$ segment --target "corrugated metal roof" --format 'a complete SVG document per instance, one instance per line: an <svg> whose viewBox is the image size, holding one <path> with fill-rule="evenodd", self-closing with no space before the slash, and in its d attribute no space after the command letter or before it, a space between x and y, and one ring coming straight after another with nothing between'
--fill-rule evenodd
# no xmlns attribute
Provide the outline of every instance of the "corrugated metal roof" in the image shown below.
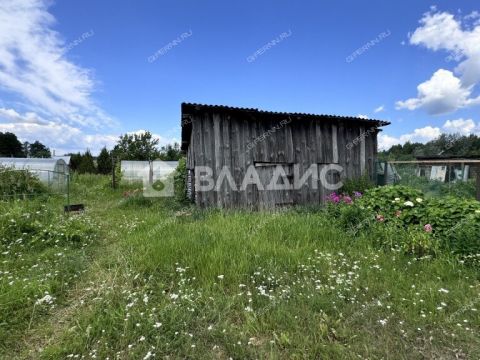
<svg viewBox="0 0 480 360"><path fill-rule="evenodd" d="M221 105L213 105L193 103L187 103L183 102L182 105L182 114L188 111L189 107L190 108L196 111L205 110L235 111L255 113L267 115L280 116L294 117L301 118L308 118L329 119L341 121L342 120L354 121L358 121L363 123L367 123L374 124L379 127L384 126L390 125L390 122L381 120L360 118L358 117L333 115L323 114L301 113L276 112L272 111L260 110L256 108L248 108L236 107ZM182 126L184 125L182 121Z"/></svg>

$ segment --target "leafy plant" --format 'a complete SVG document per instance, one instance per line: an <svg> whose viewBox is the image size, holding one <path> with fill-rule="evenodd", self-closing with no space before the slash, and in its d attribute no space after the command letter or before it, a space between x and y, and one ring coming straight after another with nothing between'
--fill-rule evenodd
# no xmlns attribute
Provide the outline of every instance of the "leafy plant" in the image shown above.
<svg viewBox="0 0 480 360"><path fill-rule="evenodd" d="M357 178L351 179L345 179L343 182L343 186L340 191L351 196L353 196L355 192L362 193L362 194L367 190L372 188L375 186L371 180L370 179L368 175L364 175L362 176Z"/></svg>
<svg viewBox="0 0 480 360"><path fill-rule="evenodd" d="M0 198L9 199L32 195L48 193L47 187L39 180L37 176L26 170L19 170L8 167L4 167L0 166Z"/></svg>

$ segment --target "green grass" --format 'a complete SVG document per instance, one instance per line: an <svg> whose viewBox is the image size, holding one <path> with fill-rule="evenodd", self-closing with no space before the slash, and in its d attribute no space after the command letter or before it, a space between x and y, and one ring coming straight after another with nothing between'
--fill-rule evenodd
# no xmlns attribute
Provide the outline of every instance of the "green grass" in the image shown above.
<svg viewBox="0 0 480 360"><path fill-rule="evenodd" d="M47 308L32 320L27 316L17 318L17 334L3 349L5 358L37 358L42 359L77 358L118 359L179 358L221 359L258 358L286 359L305 358L367 358L412 359L435 358L480 358L480 315L480 285L478 269L466 266L447 256L418 259L394 250L379 250L369 234L356 237L341 230L336 221L320 211L290 211L279 213L262 213L207 211L180 207L168 200L123 199L123 189L113 191L108 188L108 178L85 176L76 179L73 185L74 202L84 202L88 208L85 217L96 221L98 236L78 258L76 276L57 293L62 299L55 308ZM54 275L52 281L60 282L74 262L57 267L66 271ZM32 282L31 293L37 295L43 291ZM11 331L10 325L2 324L4 335ZM17 259L11 259L8 266L16 266Z"/></svg>

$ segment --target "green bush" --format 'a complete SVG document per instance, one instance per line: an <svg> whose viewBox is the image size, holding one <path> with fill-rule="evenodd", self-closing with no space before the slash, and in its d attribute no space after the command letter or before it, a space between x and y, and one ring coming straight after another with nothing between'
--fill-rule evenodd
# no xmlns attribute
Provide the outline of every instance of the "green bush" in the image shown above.
<svg viewBox="0 0 480 360"><path fill-rule="evenodd" d="M373 188L375 186L371 180L370 179L368 175L364 175L360 177L353 179L347 179L343 180L343 185L341 189L340 193L344 193L353 196L355 192L358 192L363 194L366 190Z"/></svg>
<svg viewBox="0 0 480 360"><path fill-rule="evenodd" d="M186 204L190 201L187 196L187 175L186 160L183 156L179 161L174 177L174 181L175 197L176 201L181 204Z"/></svg>
<svg viewBox="0 0 480 360"><path fill-rule="evenodd" d="M468 218L475 214L480 215L475 211L480 211L480 202L472 199L464 199L451 196L447 196L447 197L429 200L429 205L425 210L425 214L424 219L425 223L430 223L436 233L443 233L450 232L452 228L456 228ZM478 217L474 216L471 221L479 221Z"/></svg>
<svg viewBox="0 0 480 360"><path fill-rule="evenodd" d="M356 202L357 205L378 215L383 217L388 221L395 218L401 218L406 225L417 224L422 224L422 220L425 216L425 211L428 201L424 199L423 193L419 190L404 186L393 185L395 186L383 186L367 190L362 198Z"/></svg>
<svg viewBox="0 0 480 360"><path fill-rule="evenodd" d="M26 170L17 170L12 168L0 166L0 199L9 199L32 195L43 194L48 192L47 187L41 183L38 177Z"/></svg>

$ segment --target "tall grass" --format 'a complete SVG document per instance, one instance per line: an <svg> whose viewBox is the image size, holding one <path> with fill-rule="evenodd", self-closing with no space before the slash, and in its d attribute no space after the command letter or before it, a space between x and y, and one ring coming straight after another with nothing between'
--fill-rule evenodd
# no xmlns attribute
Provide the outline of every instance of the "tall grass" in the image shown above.
<svg viewBox="0 0 480 360"><path fill-rule="evenodd" d="M279 213L250 213L242 211L199 210L188 206L180 208L165 200L144 201L125 199L122 190L99 189L104 179L79 179L74 187L99 223L102 236L88 271L84 275L84 284L78 284L81 302L75 299L64 305L66 316L54 316L52 322L40 323L31 329L36 338L47 339L35 348L22 350L20 357L49 359L70 358L117 358L121 359L184 358L252 358L292 359L299 358L387 358L410 359L435 358L478 358L480 354L479 280L478 271L442 254L436 257L417 257L405 254L396 248L377 247L374 237L382 234L363 232L358 234L343 230L339 222L320 209L296 209ZM13 354L17 348L10 346L5 354Z"/></svg>

